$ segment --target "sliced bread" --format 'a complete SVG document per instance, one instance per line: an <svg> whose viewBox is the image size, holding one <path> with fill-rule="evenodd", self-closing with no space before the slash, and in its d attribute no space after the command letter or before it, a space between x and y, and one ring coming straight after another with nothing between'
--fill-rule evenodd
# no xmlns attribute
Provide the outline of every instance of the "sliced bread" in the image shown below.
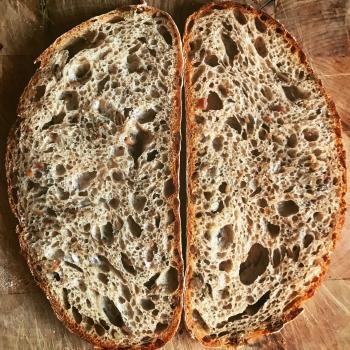
<svg viewBox="0 0 350 350"><path fill-rule="evenodd" d="M325 92L321 83L315 76L299 46L281 24L262 12L231 2L206 5L187 20L184 40L187 125L188 180L188 240L185 309L186 323L193 335L206 346L234 347L243 344L250 338L279 330L287 322L300 313L303 301L312 296L324 275L344 218L345 166L341 137L340 122L333 103Z"/></svg>
<svg viewBox="0 0 350 350"><path fill-rule="evenodd" d="M38 284L44 291L57 315L69 329L99 347L114 349L155 349L167 342L176 331L181 317L183 280L178 203L178 165L180 133L182 57L180 36L176 27L169 15L156 9L142 5L126 7L92 19L71 30L56 40L39 58L40 66L22 95L18 110L18 122L8 139L7 170L10 203L18 221L18 231L21 249Z"/></svg>

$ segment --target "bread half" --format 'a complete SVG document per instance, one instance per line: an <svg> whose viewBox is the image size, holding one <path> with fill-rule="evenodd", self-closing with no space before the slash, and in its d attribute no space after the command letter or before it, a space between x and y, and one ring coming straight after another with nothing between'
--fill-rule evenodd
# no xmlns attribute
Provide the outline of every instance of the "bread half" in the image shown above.
<svg viewBox="0 0 350 350"><path fill-rule="evenodd" d="M281 24L262 12L231 2L206 5L187 20L184 39L187 124L188 181L188 241L185 304L186 323L193 335L206 346L235 347L256 336L276 331L302 311L302 302L312 296L324 275L344 219L345 165L340 123L334 104L326 94L321 83L315 76L299 46Z"/></svg>
<svg viewBox="0 0 350 350"><path fill-rule="evenodd" d="M180 36L176 27L169 15L156 9L142 5L126 7L92 19L71 30L56 40L39 58L40 66L22 95L18 110L18 122L8 139L7 172L10 202L18 221L18 232L22 251L36 280L47 296L55 312L68 328L96 346L111 349L155 349L165 344L176 331L181 317L183 274L179 226L178 193L178 163L180 138L182 57Z"/></svg>

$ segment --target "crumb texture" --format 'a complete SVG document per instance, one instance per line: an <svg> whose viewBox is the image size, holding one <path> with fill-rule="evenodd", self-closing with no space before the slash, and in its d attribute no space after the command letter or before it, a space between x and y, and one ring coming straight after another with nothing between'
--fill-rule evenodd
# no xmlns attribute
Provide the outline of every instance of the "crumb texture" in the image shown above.
<svg viewBox="0 0 350 350"><path fill-rule="evenodd" d="M163 344L163 338L179 317L182 273L178 231L177 152L176 143L178 126L177 103L179 83L178 63L180 59L179 40L177 33L169 18L155 11L130 10L108 14L93 22L81 32L62 43L51 53L22 101L20 123L14 134L14 141L8 152L8 170L12 201L21 227L21 244L30 256L34 272L64 309L64 316L89 336L107 343L130 347L155 342L157 347Z"/></svg>
<svg viewBox="0 0 350 350"><path fill-rule="evenodd" d="M283 325L283 320L298 299L307 293L323 272L323 265L333 249L333 233L338 221L342 200L341 196L343 167L337 148L337 137L334 131L334 118L315 78L306 67L303 55L286 38L283 30L263 15L238 7L223 10L213 7L211 11L188 22L188 35L185 40L188 105L189 151L189 202L190 210L189 269L186 313L187 322L192 330L204 343L225 345L242 343L249 335L262 330L279 330Z"/></svg>

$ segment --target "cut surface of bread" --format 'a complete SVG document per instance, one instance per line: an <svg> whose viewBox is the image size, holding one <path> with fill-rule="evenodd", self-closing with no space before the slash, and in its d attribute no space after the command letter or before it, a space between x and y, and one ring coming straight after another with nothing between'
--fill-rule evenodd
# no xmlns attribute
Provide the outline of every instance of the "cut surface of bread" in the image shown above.
<svg viewBox="0 0 350 350"><path fill-rule="evenodd" d="M223 2L204 7L188 19L184 39L187 124L188 182L188 241L185 301L185 316L187 325L194 336L207 346L237 346L256 336L278 330L301 311L301 303L313 294L325 272L344 218L345 166L339 119L334 106L310 68L303 53L294 40L279 23L263 13L248 7L229 2Z"/></svg>
<svg viewBox="0 0 350 350"><path fill-rule="evenodd" d="M178 205L178 160L180 135L182 58L180 37L177 28L168 14L146 6L129 6L89 20L60 37L39 57L40 67L21 96L18 122L8 140L7 169L10 203L19 221L18 230L21 248L38 283L45 292L55 312L68 328L97 346L114 349L153 349L162 346L176 331L181 317L183 276Z"/></svg>

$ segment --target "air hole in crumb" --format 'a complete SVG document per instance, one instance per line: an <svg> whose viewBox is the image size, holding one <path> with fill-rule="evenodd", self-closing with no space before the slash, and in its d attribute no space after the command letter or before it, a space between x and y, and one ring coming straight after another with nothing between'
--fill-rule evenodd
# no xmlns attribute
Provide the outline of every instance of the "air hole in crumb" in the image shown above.
<svg viewBox="0 0 350 350"><path fill-rule="evenodd" d="M101 273L98 273L97 277L102 283L107 285L108 283L108 278L105 274Z"/></svg>
<svg viewBox="0 0 350 350"><path fill-rule="evenodd" d="M159 91L155 89L151 89L150 94L150 96L154 99L158 99L160 97L160 93ZM155 131L158 131L156 128Z"/></svg>
<svg viewBox="0 0 350 350"><path fill-rule="evenodd" d="M136 212L140 212L139 213L143 211L145 204L147 200L145 196L138 195L134 195L132 201L133 208L134 208Z"/></svg>
<svg viewBox="0 0 350 350"><path fill-rule="evenodd" d="M242 130L242 128L240 123L236 117L234 116L230 117L229 117L226 122L229 126L235 130L240 134Z"/></svg>
<svg viewBox="0 0 350 350"><path fill-rule="evenodd" d="M270 101L273 99L273 95L272 91L268 86L264 86L261 90L262 93L265 98Z"/></svg>
<svg viewBox="0 0 350 350"><path fill-rule="evenodd" d="M292 200L286 200L288 201L283 201L279 202L277 206L277 210L280 216L286 217L297 214L299 212L299 208L297 204Z"/></svg>
<svg viewBox="0 0 350 350"><path fill-rule="evenodd" d="M63 288L62 291L63 296L63 300L64 308L68 310L71 306L68 299L68 290L65 288Z"/></svg>
<svg viewBox="0 0 350 350"><path fill-rule="evenodd" d="M157 57L156 52L156 50L149 48L148 49L150 53L153 57Z"/></svg>
<svg viewBox="0 0 350 350"><path fill-rule="evenodd" d="M235 57L239 52L236 42L228 35L222 33L221 38L225 48L226 53L229 59L230 64L232 64L233 60Z"/></svg>
<svg viewBox="0 0 350 350"><path fill-rule="evenodd" d="M144 310L149 311L154 309L155 308L155 304L149 299L141 299L141 305Z"/></svg>
<svg viewBox="0 0 350 350"><path fill-rule="evenodd" d="M233 28L231 24L226 21L222 22L223 27L229 31L232 31Z"/></svg>
<svg viewBox="0 0 350 350"><path fill-rule="evenodd" d="M322 221L324 216L323 215L321 212L315 212L313 215L313 217L315 221L320 221L318 222Z"/></svg>
<svg viewBox="0 0 350 350"><path fill-rule="evenodd" d="M216 92L211 91L208 96L207 98L207 102L206 111L213 110L221 110L223 107L223 103L222 101Z"/></svg>
<svg viewBox="0 0 350 350"><path fill-rule="evenodd" d="M119 182L124 180L124 176L123 172L119 171L114 171L112 174L112 178L115 182Z"/></svg>
<svg viewBox="0 0 350 350"><path fill-rule="evenodd" d="M159 334L160 333L164 332L168 327L169 325L166 323L164 323L158 322L155 329L155 333Z"/></svg>
<svg viewBox="0 0 350 350"><path fill-rule="evenodd" d="M206 331L210 330L207 324L204 320L202 316L198 310L197 309L193 309L192 314L193 321L202 329Z"/></svg>
<svg viewBox="0 0 350 350"><path fill-rule="evenodd" d="M256 38L254 42L254 46L257 52L260 56L264 58L265 57L268 55L268 50L267 50L265 42L263 38L259 36L259 37Z"/></svg>
<svg viewBox="0 0 350 350"><path fill-rule="evenodd" d="M137 43L137 44L130 48L129 50L129 54L131 54L137 52L140 47L141 47L141 43Z"/></svg>
<svg viewBox="0 0 350 350"><path fill-rule="evenodd" d="M239 275L240 279L243 284L248 285L252 284L257 278L265 272L267 267L269 263L269 252L267 248L256 242L250 249L248 253L247 260L240 264Z"/></svg>
<svg viewBox="0 0 350 350"><path fill-rule="evenodd" d="M204 60L205 63L210 66L213 67L217 66L219 64L218 59L218 57L216 55L210 54L206 56ZM200 68L199 66L198 70ZM193 79L192 82L193 84Z"/></svg>
<svg viewBox="0 0 350 350"><path fill-rule="evenodd" d="M72 308L72 312L74 319L76 323L80 324L82 320L82 316L79 312L78 309L73 306Z"/></svg>
<svg viewBox="0 0 350 350"><path fill-rule="evenodd" d="M197 39L190 42L190 47L189 58L192 60L195 56L196 52L200 49L202 44L202 40L201 39Z"/></svg>
<svg viewBox="0 0 350 350"><path fill-rule="evenodd" d="M114 209L117 209L119 206L120 202L118 198L112 198L109 202L109 206Z"/></svg>
<svg viewBox="0 0 350 350"><path fill-rule="evenodd" d="M112 222L107 222L102 228L102 242L103 240L106 244L110 244L113 242L114 238L114 232L113 227L111 223Z"/></svg>
<svg viewBox="0 0 350 350"><path fill-rule="evenodd" d="M272 261L273 265L274 268L278 267L281 262L282 258L281 260L281 254L279 250L280 249L274 249L273 253L273 257Z"/></svg>
<svg viewBox="0 0 350 350"><path fill-rule="evenodd" d="M217 150L217 152L222 150L223 146L223 140L224 140L223 136L218 136L214 138L212 142L213 147L216 152Z"/></svg>
<svg viewBox="0 0 350 350"><path fill-rule="evenodd" d="M159 285L163 286L164 289L166 293L171 293L175 292L178 288L179 284L179 280L178 271L175 267L170 267L164 274L160 276L159 280L157 281Z"/></svg>
<svg viewBox="0 0 350 350"><path fill-rule="evenodd" d="M219 188L218 188L221 193L226 193L227 188L227 184L226 182L222 182L219 186Z"/></svg>
<svg viewBox="0 0 350 350"><path fill-rule="evenodd" d="M44 95L46 90L46 86L44 85L40 85L36 87L36 92L34 97L34 101L36 102L40 100Z"/></svg>
<svg viewBox="0 0 350 350"><path fill-rule="evenodd" d="M94 324L94 327L96 332L99 336L103 336L105 334L105 330L102 326L98 324Z"/></svg>
<svg viewBox="0 0 350 350"><path fill-rule="evenodd" d="M96 225L94 225L91 230L91 235L93 238L94 239L98 241L101 240L101 232L100 228Z"/></svg>
<svg viewBox="0 0 350 350"><path fill-rule="evenodd" d="M292 251L292 253L293 261L297 262L299 257L300 252L300 248L299 245L294 245Z"/></svg>
<svg viewBox="0 0 350 350"><path fill-rule="evenodd" d="M97 94L100 95L104 89L107 82L109 81L110 77L108 76L106 76L97 83Z"/></svg>
<svg viewBox="0 0 350 350"><path fill-rule="evenodd" d="M64 166L61 164L57 164L55 170L57 175L60 176L64 175L66 171Z"/></svg>
<svg viewBox="0 0 350 350"><path fill-rule="evenodd" d="M259 198L257 202L258 206L262 208L268 207L267 206L268 204L265 198Z"/></svg>
<svg viewBox="0 0 350 350"><path fill-rule="evenodd" d="M127 142L129 154L133 157L134 161L134 165L136 169L138 166L138 159L142 154L146 148L149 143L153 140L153 136L150 132L139 127L137 132L136 135L132 135L131 139Z"/></svg>
<svg viewBox="0 0 350 350"><path fill-rule="evenodd" d="M226 225L221 228L217 236L217 243L220 250L226 250L232 246L234 233L233 232L233 226L229 224L230 225Z"/></svg>
<svg viewBox="0 0 350 350"><path fill-rule="evenodd" d="M168 198L174 194L176 189L175 188L175 184L174 186L173 179L171 178L164 183L164 187L163 192L165 197Z"/></svg>
<svg viewBox="0 0 350 350"><path fill-rule="evenodd" d="M113 23L118 23L125 20L124 19L124 18L118 15L116 15L114 16L105 23L115 24Z"/></svg>
<svg viewBox="0 0 350 350"><path fill-rule="evenodd" d="M79 289L83 292L86 292L87 288L86 285L83 280L80 280L78 284Z"/></svg>
<svg viewBox="0 0 350 350"><path fill-rule="evenodd" d="M167 214L167 225L168 225L172 224L175 220L175 216L173 211L174 210L170 209Z"/></svg>
<svg viewBox="0 0 350 350"><path fill-rule="evenodd" d="M102 306L103 311L107 317L110 322L114 325L120 328L124 326L125 326L125 324L122 318L122 316L119 310L115 305L114 302L107 297L105 297L107 296L103 297Z"/></svg>
<svg viewBox="0 0 350 350"><path fill-rule="evenodd" d="M219 298L223 300L228 299L230 296L229 287L227 287L219 291Z"/></svg>
<svg viewBox="0 0 350 350"><path fill-rule="evenodd" d="M50 122L44 124L41 130L45 130L52 126L57 124L61 124L63 122L65 115L65 113L63 112L55 116L53 116Z"/></svg>
<svg viewBox="0 0 350 350"><path fill-rule="evenodd" d="M127 222L129 230L133 236L137 238L141 236L142 230L139 224L137 224L133 217L129 215L127 218Z"/></svg>
<svg viewBox="0 0 350 350"><path fill-rule="evenodd" d="M130 302L132 296L130 290L127 285L122 284L121 289L122 294L127 301Z"/></svg>
<svg viewBox="0 0 350 350"><path fill-rule="evenodd" d="M80 175L77 180L78 189L81 191L82 190L86 189L92 182L95 178L97 173L96 171L93 171L89 172L85 172Z"/></svg>
<svg viewBox="0 0 350 350"><path fill-rule="evenodd" d="M152 150L151 152L147 153L147 161L153 161L155 159L159 152L156 150Z"/></svg>
<svg viewBox="0 0 350 350"><path fill-rule="evenodd" d="M223 208L224 210L224 205L222 200L221 200L217 202L212 204L211 209L212 213L214 213L214 214L222 212Z"/></svg>
<svg viewBox="0 0 350 350"><path fill-rule="evenodd" d="M149 280L144 283L144 285L148 290L149 288L149 290L153 288L156 282L160 275L160 273L156 273L156 274L152 276Z"/></svg>
<svg viewBox="0 0 350 350"><path fill-rule="evenodd" d="M219 270L221 271L230 272L232 270L233 266L232 260L228 260L220 262L219 266Z"/></svg>
<svg viewBox="0 0 350 350"><path fill-rule="evenodd" d="M141 60L137 54L135 53L134 53L127 56L127 68L130 74L131 73L141 73L144 69Z"/></svg>
<svg viewBox="0 0 350 350"><path fill-rule="evenodd" d="M259 139L262 140L266 140L268 136L268 135L265 129L260 129L258 135Z"/></svg>
<svg viewBox="0 0 350 350"><path fill-rule="evenodd" d="M151 122L154 120L157 113L153 108L146 110L142 112L137 115L137 120L142 124L146 123Z"/></svg>
<svg viewBox="0 0 350 350"><path fill-rule="evenodd" d="M266 32L267 28L265 24L258 18L256 16L255 21L255 25L258 31L262 33Z"/></svg>
<svg viewBox="0 0 350 350"><path fill-rule="evenodd" d="M100 319L99 322L103 327L104 329L108 331L110 328L106 322L102 319Z"/></svg>
<svg viewBox="0 0 350 350"><path fill-rule="evenodd" d="M131 261L128 256L124 253L122 251L121 256L121 261L124 268L127 272L135 276L137 273Z"/></svg>
<svg viewBox="0 0 350 350"><path fill-rule="evenodd" d="M314 237L312 235L308 234L306 234L303 240L304 249L305 248L306 248L311 244L314 239Z"/></svg>
<svg viewBox="0 0 350 350"><path fill-rule="evenodd" d="M154 255L158 252L158 248L156 244L153 244L147 252L146 259L149 262L153 261L154 257Z"/></svg>
<svg viewBox="0 0 350 350"><path fill-rule="evenodd" d="M67 111L70 111L77 110L79 106L79 100L78 93L75 91L66 91L62 92L59 98L59 99L64 101Z"/></svg>
<svg viewBox="0 0 350 350"><path fill-rule="evenodd" d="M159 213L156 213L155 218L155 225L158 229L160 226L160 217Z"/></svg>
<svg viewBox="0 0 350 350"><path fill-rule="evenodd" d="M307 128L303 130L303 135L306 141L311 142L316 141L319 137L319 133L317 129Z"/></svg>
<svg viewBox="0 0 350 350"><path fill-rule="evenodd" d="M213 193L208 191L204 191L203 193L206 200L209 201L210 199L213 195Z"/></svg>
<svg viewBox="0 0 350 350"><path fill-rule="evenodd" d="M239 9L235 8L233 12L234 14L235 19L242 25L245 25L247 22L247 20L245 16Z"/></svg>
<svg viewBox="0 0 350 350"><path fill-rule="evenodd" d="M270 296L270 291L268 291L260 298L254 304L248 305L244 312L248 315L251 316L256 314L268 300Z"/></svg>
<svg viewBox="0 0 350 350"><path fill-rule="evenodd" d="M203 287L204 281L203 277L202 275L198 273L194 273L191 278L189 284L191 289L192 288L199 290Z"/></svg>
<svg viewBox="0 0 350 350"><path fill-rule="evenodd" d="M293 85L289 86L282 86L282 88L287 99L291 101L292 102L296 102L296 101L308 98L310 95L310 93L303 89Z"/></svg>
<svg viewBox="0 0 350 350"><path fill-rule="evenodd" d="M171 34L165 26L160 26L156 29L158 29L158 31L168 45L171 46L172 44L172 36Z"/></svg>
<svg viewBox="0 0 350 350"><path fill-rule="evenodd" d="M66 45L63 49L68 51L68 61L72 59L77 53L89 47L91 45L90 44L87 37L83 36L81 37L77 37L75 38Z"/></svg>
<svg viewBox="0 0 350 350"><path fill-rule="evenodd" d="M267 229L269 233L272 237L275 237L279 235L280 231L280 226L278 225L273 224L269 222L267 222Z"/></svg>
<svg viewBox="0 0 350 350"><path fill-rule="evenodd" d="M228 95L228 88L226 86L222 85L218 85L218 88L220 92L222 95L222 96L227 97Z"/></svg>
<svg viewBox="0 0 350 350"><path fill-rule="evenodd" d="M297 146L298 142L297 135L295 134L293 134L289 136L287 142L287 146L291 148L295 148Z"/></svg>
<svg viewBox="0 0 350 350"><path fill-rule="evenodd" d="M91 73L91 67L89 61L85 59L81 59L77 65L72 68L73 70L70 76L70 80L73 81L79 80L78 81L84 80L90 77Z"/></svg>
<svg viewBox="0 0 350 350"><path fill-rule="evenodd" d="M192 76L192 85L193 85L197 82L199 78L203 73L205 71L205 67L206 66L202 65L198 67L194 72Z"/></svg>
<svg viewBox="0 0 350 350"><path fill-rule="evenodd" d="M289 82L289 78L287 74L283 72L279 71L277 71L276 74L279 79L283 82L287 83Z"/></svg>
<svg viewBox="0 0 350 350"><path fill-rule="evenodd" d="M82 268L75 264L68 261L64 261L65 265L66 265L77 271L79 271L80 273L84 273L83 272Z"/></svg>

